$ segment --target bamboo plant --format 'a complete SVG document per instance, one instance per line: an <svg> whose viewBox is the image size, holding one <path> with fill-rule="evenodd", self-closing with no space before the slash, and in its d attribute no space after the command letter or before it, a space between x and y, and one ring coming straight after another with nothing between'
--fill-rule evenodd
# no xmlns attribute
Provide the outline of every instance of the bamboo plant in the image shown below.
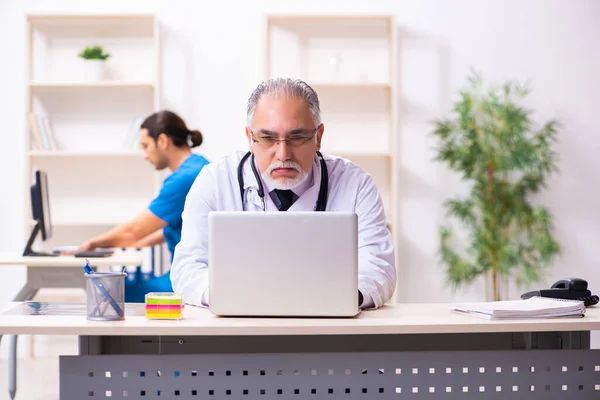
<svg viewBox="0 0 600 400"><path fill-rule="evenodd" d="M531 116L532 112L520 103L528 94L528 86L512 81L499 85L486 85L475 71L469 76L467 89L461 90L451 116L434 121L433 135L437 143L435 160L444 163L452 170L460 174L467 187L468 195L447 200L444 205L449 219L440 228L440 241L439 254L446 271L446 278L453 290L468 284L480 275L491 274L493 299L500 300L500 279L512 279L520 286L539 281L543 272L560 253L560 245L552 236L552 217L547 208L533 203L531 196L546 188L548 176L557 171L557 155L552 149L560 125L553 119L536 128ZM457 240L453 230L457 229L468 234L467 243Z"/></svg>

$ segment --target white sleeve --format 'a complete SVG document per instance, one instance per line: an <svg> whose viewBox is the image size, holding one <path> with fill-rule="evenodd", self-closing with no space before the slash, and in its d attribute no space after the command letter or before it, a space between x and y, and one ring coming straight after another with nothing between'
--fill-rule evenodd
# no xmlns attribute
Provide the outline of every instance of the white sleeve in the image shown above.
<svg viewBox="0 0 600 400"><path fill-rule="evenodd" d="M363 302L360 307L364 309L381 307L393 295L396 284L396 274L393 243L392 237L386 226L386 218L382 200L373 179L369 175L367 179L360 187L357 195L356 212L358 216L359 274L359 290L363 296Z"/></svg>
<svg viewBox="0 0 600 400"><path fill-rule="evenodd" d="M183 295L184 302L188 304L207 307L208 303L208 213L214 209L216 186L212 177L208 170L205 166L195 180L187 195L182 216L182 226L181 239L175 248L173 261L170 274L173 290Z"/></svg>

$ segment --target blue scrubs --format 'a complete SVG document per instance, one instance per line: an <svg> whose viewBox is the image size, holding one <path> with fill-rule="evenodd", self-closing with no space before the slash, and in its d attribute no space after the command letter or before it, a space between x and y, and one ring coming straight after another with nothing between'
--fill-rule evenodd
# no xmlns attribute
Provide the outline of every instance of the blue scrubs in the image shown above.
<svg viewBox="0 0 600 400"><path fill-rule="evenodd" d="M162 231L168 248L171 254L172 262L175 248L181 239L182 219L181 215L183 211L187 194L201 169L209 163L204 157L193 153L181 164L179 168L166 178L158 195L149 205L150 211L168 224ZM145 293L154 292L172 292L172 287L169 272L159 277L142 273L138 267L136 273L128 276L125 293L127 302L145 302Z"/></svg>
<svg viewBox="0 0 600 400"><path fill-rule="evenodd" d="M185 201L188 192L201 169L209 163L205 158L197 154L192 154L182 163L180 167L165 179L159 194L149 205L149 210L155 215L169 224L164 228L163 233L169 250L171 254L171 261L173 258L175 247L181 239L182 219L181 215L184 209Z"/></svg>

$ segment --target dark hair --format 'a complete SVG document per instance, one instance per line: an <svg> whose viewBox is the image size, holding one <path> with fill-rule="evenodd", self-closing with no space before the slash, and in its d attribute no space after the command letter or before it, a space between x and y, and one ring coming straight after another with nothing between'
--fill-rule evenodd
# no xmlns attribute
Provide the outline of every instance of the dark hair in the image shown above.
<svg viewBox="0 0 600 400"><path fill-rule="evenodd" d="M146 118L141 125L141 128L144 128L148 130L148 135L156 141L159 135L163 133L170 137L173 143L177 147L182 147L187 146L194 147L201 145L203 141L202 133L198 130L189 130L181 117L170 111L164 110L154 113ZM188 136L191 140L191 146L188 141Z"/></svg>

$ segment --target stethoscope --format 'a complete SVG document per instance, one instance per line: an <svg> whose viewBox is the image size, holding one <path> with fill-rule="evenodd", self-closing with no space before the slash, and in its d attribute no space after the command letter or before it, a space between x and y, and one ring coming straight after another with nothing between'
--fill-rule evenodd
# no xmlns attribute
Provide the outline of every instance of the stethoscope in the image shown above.
<svg viewBox="0 0 600 400"><path fill-rule="evenodd" d="M261 199L263 210L266 210L264 197L265 195L261 179L257 171L254 160L254 155L249 150L240 161L237 172L242 203L242 207L244 207L244 191L243 168L244 164L249 157L251 157L251 167L258 185L258 194ZM321 153L317 151L317 155L319 159L321 168L321 179L319 192L315 208L316 211L325 211L327 203L328 189L328 172L326 164Z"/></svg>

